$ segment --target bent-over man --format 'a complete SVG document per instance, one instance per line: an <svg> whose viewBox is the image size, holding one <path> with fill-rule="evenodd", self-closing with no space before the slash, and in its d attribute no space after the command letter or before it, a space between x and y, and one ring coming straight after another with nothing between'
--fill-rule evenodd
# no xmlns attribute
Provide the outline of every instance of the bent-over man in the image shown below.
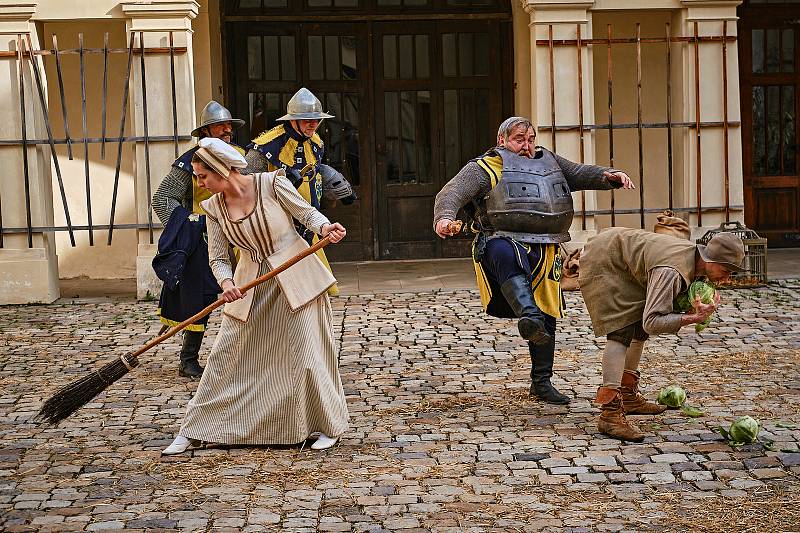
<svg viewBox="0 0 800 533"><path fill-rule="evenodd" d="M621 440L640 442L645 438L637 427L626 419L625 415L662 413L667 407L646 401L638 391L639 372L638 367L645 342L650 335L677 333L682 327L703 322L713 313L719 303L718 292L714 304L703 304L698 298L693 302L694 311L683 314L673 310L675 298L695 280L705 278L714 283L725 281L733 272L742 270L744 246L740 238L731 233L718 233L705 245L697 245L680 238L637 229L610 228L591 238L582 252L579 273L579 282L595 335L608 337L602 361L603 384L597 391L597 402L602 406L597 426L600 432Z"/></svg>

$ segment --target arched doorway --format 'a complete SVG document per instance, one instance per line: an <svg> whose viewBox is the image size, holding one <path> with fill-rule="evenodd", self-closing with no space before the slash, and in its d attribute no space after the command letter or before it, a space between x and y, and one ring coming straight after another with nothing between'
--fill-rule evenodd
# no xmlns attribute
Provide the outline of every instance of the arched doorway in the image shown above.
<svg viewBox="0 0 800 533"><path fill-rule="evenodd" d="M440 188L468 160L494 144L494 128L513 111L511 19L510 5L504 0L241 0L225 2L223 15L231 108L248 121L249 131L240 132L242 144L272 126L285 109L288 98L302 85L312 90L336 118L324 122L320 132L326 143L326 162L340 170L357 188L360 199L352 206L338 206L326 214L348 226L348 239L329 252L333 260L410 259L462 256L466 254L467 240L441 241L432 231L433 199Z"/></svg>

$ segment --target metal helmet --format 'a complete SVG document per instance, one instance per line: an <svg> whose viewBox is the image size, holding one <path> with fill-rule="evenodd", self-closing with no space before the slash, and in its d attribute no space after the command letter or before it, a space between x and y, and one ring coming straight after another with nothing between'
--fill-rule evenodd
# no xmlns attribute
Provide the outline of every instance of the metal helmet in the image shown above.
<svg viewBox="0 0 800 533"><path fill-rule="evenodd" d="M231 112L226 108L214 100L210 100L202 110L200 118L200 125L191 131L191 136L200 137L200 130L204 127L215 124L226 122L231 122L234 128L238 128L245 124L245 120L232 118Z"/></svg>
<svg viewBox="0 0 800 533"><path fill-rule="evenodd" d="M327 118L334 118L334 116L323 112L320 100L306 88L301 88L292 96L287 105L287 114L276 120L282 121L299 120L321 120Z"/></svg>
<svg viewBox="0 0 800 533"><path fill-rule="evenodd" d="M326 200L341 200L347 205L357 198L351 185L340 172L328 165L320 164L317 167L322 180L323 196Z"/></svg>

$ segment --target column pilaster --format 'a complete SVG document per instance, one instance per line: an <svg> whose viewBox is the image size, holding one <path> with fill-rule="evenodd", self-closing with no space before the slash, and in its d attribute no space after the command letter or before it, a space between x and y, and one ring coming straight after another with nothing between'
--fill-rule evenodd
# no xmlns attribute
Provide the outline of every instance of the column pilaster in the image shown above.
<svg viewBox="0 0 800 533"><path fill-rule="evenodd" d="M700 122L723 122L726 114L723 104L723 96L727 90L727 121L737 122L741 121L739 86L738 41L731 41L726 44L727 81L723 79L723 54L721 41L698 42L700 69L695 69L695 45L691 42L682 48L682 79L683 121L695 122L699 92ZM727 23L727 37L737 36L736 9L742 0L682 0L683 9L678 13L679 19L677 26L682 35L692 37L697 23L698 37L723 35L723 25ZM723 127L702 128L700 138L700 206L721 206L725 205L724 150L725 132ZM729 201L732 206L740 206L744 203L741 129L739 125L727 128ZM698 156L696 131L692 129L684 134L683 145L685 154L682 185L684 206L698 206L697 175ZM689 221L694 238L701 236L708 230L725 221L725 213L721 210L702 214L701 221L695 212L690 214ZM744 211L739 208L731 210L731 220L744 221ZM699 70L699 90L695 89L698 77L695 70Z"/></svg>
<svg viewBox="0 0 800 533"><path fill-rule="evenodd" d="M2 228L27 228L29 212L31 227L53 226L52 186L50 172L50 148L42 145L6 145L0 147L0 158L3 162ZM35 232L29 241L27 233L4 233L0 250L0 304L50 303L59 297L58 266L54 236L52 232ZM24 106L24 123L20 92L20 65L16 58L4 58L0 82L0 139L22 139L23 128L27 139L46 138L38 94L27 56L21 65ZM0 0L0 51L17 51L21 40L26 51L28 36L35 46L39 43L35 25L31 20L37 10L37 1L24 2ZM27 179L24 165L27 156Z"/></svg>
<svg viewBox="0 0 800 533"><path fill-rule="evenodd" d="M127 19L128 38L134 32L136 47L140 45L142 35L145 47L168 47L170 31L174 47L186 47L187 53L175 54L175 89L177 107L178 135L186 134L195 127L195 100L192 43L192 21L200 10L196 1L153 0L149 2L123 2L121 8ZM169 54L145 54L146 95L142 85L142 71L139 55L134 57L130 84L132 126L136 136L173 135L171 74ZM137 143L135 161L135 189L137 222L146 225L150 219L157 225L159 220L150 207L151 196L175 159L173 142L150 142L146 155L144 142ZM137 274L137 296L141 299L159 294L161 284L152 269L151 262L157 250L158 231L154 232L152 240L148 229L138 231ZM190 147L191 142L182 142L179 148L179 154ZM145 131L144 109L145 95L147 102L147 131ZM147 159L149 155L149 177Z"/></svg>
<svg viewBox="0 0 800 533"><path fill-rule="evenodd" d="M581 39L591 39L591 10L594 0L573 1L559 0L523 0L523 6L530 16L531 43L533 47L531 71L533 122L545 130L537 132L537 143L573 161L594 164L594 131L586 130L581 133L578 129L552 132L554 113L556 126L579 125L582 121L585 126L594 122L592 61L587 46L552 46L552 58L549 44L536 44L550 39L551 31L553 40L577 40L579 30ZM570 231L573 240L570 246L579 246L597 232L594 216L576 215ZM573 192L573 201L576 211L597 209L596 191Z"/></svg>

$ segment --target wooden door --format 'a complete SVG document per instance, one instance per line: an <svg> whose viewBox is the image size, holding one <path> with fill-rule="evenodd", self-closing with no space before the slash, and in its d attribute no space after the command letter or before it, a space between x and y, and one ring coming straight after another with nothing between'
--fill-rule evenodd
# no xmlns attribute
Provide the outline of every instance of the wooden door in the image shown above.
<svg viewBox="0 0 800 533"><path fill-rule="evenodd" d="M465 238L441 241L432 230L432 218L435 196L441 188L466 162L494 145L495 131L504 114L503 62L489 59L504 50L499 21L465 21L456 23L440 21L410 25L401 23L377 23L374 32L375 80L374 84L376 157L377 213L379 257L383 259L406 259L465 256L469 240Z"/></svg>
<svg viewBox="0 0 800 533"><path fill-rule="evenodd" d="M342 223L348 230L347 238L326 252L332 261L346 261L372 259L374 238L372 214L373 182L372 155L370 148L373 144L370 125L371 101L368 90L369 71L367 54L368 46L366 24L350 24L313 23L303 25L301 35L308 60L304 62L304 85L320 98L326 111L336 117L324 120L318 131L325 143L325 163L339 170L353 186L360 198L347 206L336 201L335 206L322 209L330 219Z"/></svg>
<svg viewBox="0 0 800 533"><path fill-rule="evenodd" d="M800 6L762 2L751 2L740 9L739 34L745 216L746 224L768 239L770 247L800 246L800 177L797 154L798 124L797 116L800 104L800 64L797 51L800 46Z"/></svg>
<svg viewBox="0 0 800 533"><path fill-rule="evenodd" d="M438 39L441 65L440 93L442 112L440 118L440 139L443 147L440 160L440 188L456 174L464 164L496 145L496 132L501 122L513 114L512 83L512 62L500 58L513 58L513 52L510 32L504 31L504 25L501 21L483 22L473 21L454 23L440 23ZM439 257L464 257L468 255L471 242L471 235L454 239L438 240L441 250Z"/></svg>
<svg viewBox="0 0 800 533"><path fill-rule="evenodd" d="M232 104L235 114L247 120L247 127L239 131L238 139L243 145L276 124L276 119L285 114L288 100L301 87L307 87L322 101L324 109L336 118L324 120L318 131L326 146L325 162L340 171L356 189L359 199L349 206L338 205L322 209L328 217L344 224L348 230L348 238L327 250L330 260L360 260L373 258L372 187L370 120L371 106L368 94L369 78L366 25L353 23L327 23L265 24L235 23L231 25L235 50L247 52L228 55L233 67L235 98Z"/></svg>
<svg viewBox="0 0 800 533"><path fill-rule="evenodd" d="M352 22L325 21L323 17L305 17L302 22L251 22L244 15L228 17L228 65L231 81L231 110L249 123L236 137L243 145L275 124L276 119L284 114L289 97L302 85L313 91L336 118L324 121L319 131L326 144L325 161L341 171L356 188L359 199L354 205L323 209L328 216L347 225L349 238L327 252L332 260L413 259L466 256L470 239L466 237L441 241L432 230L433 202L438 191L468 161L493 146L497 125L512 112L512 50L510 24L505 17L491 16L486 19L392 22L376 21L363 16Z"/></svg>
<svg viewBox="0 0 800 533"><path fill-rule="evenodd" d="M431 237L431 216L434 198L439 189L440 180L438 166L440 144L435 134L438 126L439 102L434 98L437 90L435 76L431 75L434 67L435 23L417 23L410 25L399 23L377 24L373 43L375 51L375 98L376 170L378 178L378 211L380 259L400 259L420 257L437 257L439 244Z"/></svg>

